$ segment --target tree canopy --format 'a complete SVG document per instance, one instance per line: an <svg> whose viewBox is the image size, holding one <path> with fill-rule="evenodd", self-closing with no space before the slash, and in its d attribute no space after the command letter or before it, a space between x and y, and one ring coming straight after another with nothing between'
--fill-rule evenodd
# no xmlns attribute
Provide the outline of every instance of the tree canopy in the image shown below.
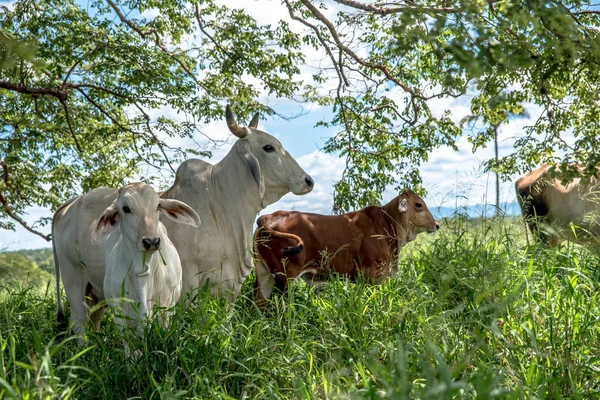
<svg viewBox="0 0 600 400"><path fill-rule="evenodd" d="M261 25L244 10L228 8L215 0L172 1L104 0L77 2L69 0L18 0L0 13L0 167L0 228L13 228L17 222L36 232L21 219L25 208L34 205L53 208L69 197L101 185L116 186L143 169L148 180L164 171L172 172L173 164L188 154L209 155L205 152L170 146L164 141L171 137L198 138L197 123L221 119L225 102L232 102L242 118L257 110L267 115L277 112L258 100L276 96L331 106L333 117L320 123L336 130L324 149L347 159L344 177L336 186L335 206L342 210L379 201L384 187L420 184L419 166L438 146L454 147L464 128L447 113L433 113L431 98L470 96L471 112L493 127L520 110L523 103L535 103L544 109L537 121L516 140L515 149L492 166L504 176L546 162L558 161L554 150L567 151L566 162L582 162L589 166L600 164L597 139L600 61L600 11L592 3L577 1L506 1L450 0L373 2L346 0L282 0L290 15L275 26ZM328 60L309 82L302 79L300 66L305 63L304 45L324 51ZM493 140L488 129L469 133L474 151ZM576 142L567 144L562 135L572 128ZM170 108L180 115L176 121L159 112ZM502 104L489 105L502 92ZM303 29L291 29L292 21Z"/></svg>

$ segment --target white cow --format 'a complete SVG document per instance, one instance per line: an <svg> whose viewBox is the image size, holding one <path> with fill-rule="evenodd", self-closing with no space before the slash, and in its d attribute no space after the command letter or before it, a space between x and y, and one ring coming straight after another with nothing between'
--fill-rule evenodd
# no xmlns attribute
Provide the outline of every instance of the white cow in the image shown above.
<svg viewBox="0 0 600 400"><path fill-rule="evenodd" d="M124 187L121 191L111 188L99 188L66 202L58 208L54 215L52 228L56 278L57 304L57 319L60 325L66 323L60 293L60 281L61 271L66 294L71 307L71 317L74 333L84 335L84 323L87 319L86 303L92 312L90 316L94 329L98 329L105 309L96 305L105 298L104 284L105 280L105 250L102 244L97 243L99 239L118 226L108 239L109 255L112 271L107 277L111 284L119 287L117 296L112 293L107 296L121 297L121 285L129 267L133 266L138 273L143 256L144 242L150 246L149 250L162 242L165 260L179 260L166 234L165 228L159 222L158 215L163 214L179 222L197 225L198 215L185 204L175 200L160 199L150 186L142 184L132 184ZM155 300L155 293L163 289L171 291L167 286L172 282L161 282L159 276L159 281L152 283L150 298ZM137 296L136 301L147 296L135 294L131 289L136 284L135 280L126 282L127 295ZM160 254L146 254L147 264L160 261ZM161 293L158 302L164 305L172 303L166 299L172 294L166 292L166 297ZM170 281L174 278L163 275L164 271L159 267L156 272ZM148 304L144 303L139 307L142 313L146 312ZM119 256L122 262L119 267ZM110 275L114 272L121 275ZM152 240L143 236L151 236Z"/></svg>
<svg viewBox="0 0 600 400"><path fill-rule="evenodd" d="M197 228L200 223L199 217L188 205L176 200L161 199L151 186L143 183L132 183L120 189L116 200L99 217L92 231L92 244L104 241L106 268L103 289L109 307L120 307L114 321L121 327L125 325L134 327L139 335L143 330L142 322L152 317L153 305L170 308L178 301L181 293L181 281L182 271L180 259L174 246L167 235L165 227L159 220L159 214L164 215L176 222L190 225Z"/></svg>
<svg viewBox="0 0 600 400"><path fill-rule="evenodd" d="M238 126L228 105L225 116L230 130L238 139L224 159L215 165L196 159L189 159L180 165L173 187L161 194L161 198L179 200L189 205L201 218L202 224L199 228L183 225L178 225L163 216L161 220L167 229L169 237L177 249L182 263L182 295L208 283L213 294L222 294L233 300L238 293L243 282L252 269L253 224L259 212L289 192L300 195L309 194L315 183L274 136L257 129L258 117L256 113L248 128ZM53 218L53 242L57 280L58 322L64 322L59 288L60 272L58 265L63 269L63 284L72 309L71 319L75 322L75 327L83 329L86 314L81 299L85 295L89 307L103 299L104 253L102 246L91 244L91 233L95 218L117 199L117 190L101 188L67 202L58 208ZM90 317L97 330L104 309L93 309Z"/></svg>
<svg viewBox="0 0 600 400"><path fill-rule="evenodd" d="M259 212L289 192L299 195L307 194L313 189L314 183L311 177L304 171L276 138L267 133L257 129L258 113L247 127L238 126L228 105L225 116L230 130L238 139L224 159L215 165L196 159L186 160L178 169L173 186L161 194L162 198L178 199L190 205L202 218L202 227L195 229L186 226L179 228L173 223L162 218L171 239L179 251L183 268L183 294L208 285L213 295L227 296L231 302L237 296L243 282L253 268L253 225Z"/></svg>

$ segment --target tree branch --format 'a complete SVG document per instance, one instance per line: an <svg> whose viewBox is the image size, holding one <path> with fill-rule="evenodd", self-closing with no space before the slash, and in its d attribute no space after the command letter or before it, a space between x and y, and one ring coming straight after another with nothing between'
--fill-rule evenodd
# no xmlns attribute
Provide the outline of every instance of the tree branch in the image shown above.
<svg viewBox="0 0 600 400"><path fill-rule="evenodd" d="M71 120L68 108L66 102L61 100L61 106L62 104L64 110L67 123L70 133L73 139L77 149L81 156L83 153L82 149L75 134L74 130L72 126Z"/></svg>
<svg viewBox="0 0 600 400"><path fill-rule="evenodd" d="M341 50L340 53L340 61L339 66L336 62L336 60L329 46L321 34L319 30L316 26L301 18L296 16L293 12L292 7L288 0L284 0L285 3L288 9L289 14L292 19L295 20L312 29L316 35L320 43L322 44L331 60L333 65L340 80L343 81L346 86L350 86L348 80L343 71L342 67Z"/></svg>
<svg viewBox="0 0 600 400"><path fill-rule="evenodd" d="M596 10L581 10L583 11L571 12L570 11L571 15L581 15L585 14L600 15L600 11Z"/></svg>
<svg viewBox="0 0 600 400"><path fill-rule="evenodd" d="M122 129L129 132L134 136L133 140L135 144L135 135L143 135L143 133L136 132L117 121L109 112L105 110L82 89L83 85L71 85L79 92L103 114L115 124ZM163 143L156 136L149 125L150 121L150 118L136 102L131 102L144 116L151 139L159 148L164 157L167 164L172 171L176 172L165 153ZM160 168L142 157L140 153L136 151L140 158L160 171ZM101 88L94 85L87 85L90 87L111 92L110 89ZM126 96L120 96L126 98Z"/></svg>
<svg viewBox="0 0 600 400"><path fill-rule="evenodd" d="M451 13L456 13L462 10L450 7L431 7L414 5L412 6L402 6L386 8L381 6L359 3L361 2L350 0L333 0L337 3L353 8L378 14L383 16L386 15L403 12L408 12L442 13L446 14Z"/></svg>
<svg viewBox="0 0 600 400"><path fill-rule="evenodd" d="M113 9L121 21L141 36L146 37L150 35L158 35L155 29L151 28L143 32L139 27L129 20L125 16L117 5L111 0L106 0Z"/></svg>
<svg viewBox="0 0 600 400"><path fill-rule="evenodd" d="M422 98L422 96L418 94L394 76L391 73L386 65L366 61L360 57L349 48L343 44L333 24L308 0L300 0L313 16L324 24L329 30L337 46L358 63L366 67L379 70L390 80L414 97Z"/></svg>
<svg viewBox="0 0 600 400"><path fill-rule="evenodd" d="M6 214L11 218L16 221L27 230L32 233L37 235L43 238L47 241L51 241L51 235L46 235L36 230L31 227L19 216L12 210L6 198L0 192L0 202ZM9 182L8 167L4 160L0 161L0 165L3 170L3 180L8 188L13 186Z"/></svg>
<svg viewBox="0 0 600 400"><path fill-rule="evenodd" d="M106 0L116 13L119 17L121 21L137 33L143 38L145 38L150 35L154 36L155 45L161 49L165 53L181 66L181 67L194 81L198 85L208 92L208 91L195 76L187 65L174 54L166 48L166 46L161 42L160 37L158 33L155 29L151 28L146 31L141 30L140 28L131 21L127 19L116 4L111 0Z"/></svg>
<svg viewBox="0 0 600 400"><path fill-rule="evenodd" d="M0 80L0 88L18 92L18 93L27 94L31 95L35 97L42 95L48 95L53 96L57 98L62 101L65 101L67 97L67 93L65 91L55 88L34 88L22 85L15 84L4 80Z"/></svg>

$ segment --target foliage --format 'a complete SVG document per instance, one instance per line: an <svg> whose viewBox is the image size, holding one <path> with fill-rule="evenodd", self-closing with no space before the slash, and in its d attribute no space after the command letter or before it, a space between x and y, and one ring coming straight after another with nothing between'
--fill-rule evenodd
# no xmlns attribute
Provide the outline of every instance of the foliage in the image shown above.
<svg viewBox="0 0 600 400"><path fill-rule="evenodd" d="M1 213L0 228L12 228L15 221L27 226L22 217L28 204L52 208L70 196L100 185L116 186L139 171L148 180L163 172L172 177L172 165L194 150L167 145L165 138L193 138L201 134L196 125L222 116L223 103L230 100L243 117L257 109L269 114L276 112L256 100L277 97L317 102L334 110L331 118L320 123L337 131L324 148L347 159L347 166L342 180L335 186L338 211L378 202L385 187L420 184L419 167L440 145L454 148L463 128L448 111L435 109L431 101L442 98L461 98L470 103L472 115L481 115L484 123L494 126L520 110L520 104L533 103L543 108L534 125L516 139L514 152L501 158L495 169L504 176L547 162L559 161L554 150L569 152L565 162L578 161L590 166L600 164L597 148L600 13L589 1L565 0L550 3L541 0L486 2L475 0L434 0L419 4L406 0L376 3L347 0L283 0L291 15L274 26L262 26L244 11L221 6L216 0L166 1L135 1L97 0L85 4L67 0L18 0L0 15L0 96L3 106L0 111ZM306 62L302 46L311 46L327 55L310 83L301 81L301 67ZM491 141L489 131L472 132L473 151ZM564 140L564 133L572 128L575 138L572 144ZM490 108L490 100L505 94L495 109ZM290 20L300 23L303 31L290 30Z"/></svg>
<svg viewBox="0 0 600 400"><path fill-rule="evenodd" d="M303 90L297 77L304 55L299 51L300 42L283 20L278 26L261 26L243 11L220 6L211 0L187 2L92 1L87 3L70 0L18 0L10 7L0 6L0 141L0 164L2 175L0 185L0 229L13 229L15 221L27 226L22 217L26 206L32 205L53 208L68 198L102 185L119 186L143 167L144 179L149 180L161 173L173 174L173 165L187 153L207 156L207 152L170 146L165 143L166 138L193 138L200 133L196 124L222 117L224 101L236 103L236 112L243 116L258 110L273 114L271 109L256 102L263 90L273 96L291 97ZM29 43L27 49L36 49L34 58L19 43ZM169 110L180 115L176 118L163 115ZM246 80L248 74L256 79Z"/></svg>
<svg viewBox="0 0 600 400"><path fill-rule="evenodd" d="M252 278L243 285L242 296L231 306L200 292L189 307L177 306L171 327L148 326L143 341L117 330L108 311L101 332L89 334L87 346L80 350L74 341L62 342L54 337L54 296L28 290L11 292L10 299L0 301L0 398L44 397L66 393L75 398L298 398L405 398L428 399L469 398L594 398L600 395L599 350L600 260L593 249L569 245L555 249L526 245L522 223L515 219L470 221L456 218L442 222L442 229L434 235L420 238L403 250L398 277L378 286L332 279L318 292L299 281L285 298L275 298L263 316L245 296L252 294ZM123 340L143 350L140 358L126 361L123 352Z"/></svg>
<svg viewBox="0 0 600 400"><path fill-rule="evenodd" d="M462 132L463 124L456 124L447 111L434 109L430 100L438 98L463 98L470 102L472 114L482 116L484 124L495 125L507 120L507 113L518 113L523 102L541 106L543 110L534 125L517 138L514 153L503 156L497 168L504 176L547 162L560 160L552 151L559 149L569 153L567 161L580 161L590 165L600 165L600 155L594 150L597 144L599 94L595 88L599 78L600 46L600 12L587 1L515 1L485 2L474 0L430 1L418 4L407 0L376 3L347 0L319 1L300 0L286 3L301 18L312 25L313 42L318 46L328 46L334 49L330 55L339 84L323 102L334 104L334 117L324 125L339 127L339 131L327 144L326 151L341 153L348 161L343 180L336 187L336 205L343 210L378 201L385 186L420 183L418 167L437 148L444 145L455 149L455 140ZM484 146L492 139L489 131L473 132L473 151ZM576 138L571 146L561 137L571 128ZM490 101L502 93L506 94L500 103L490 108ZM337 6L335 21L325 15Z"/></svg>
<svg viewBox="0 0 600 400"><path fill-rule="evenodd" d="M43 249L39 250L34 250L15 252L0 252L0 292L14 286L25 286L37 285L44 287L54 282L54 267L51 249Z"/></svg>
<svg viewBox="0 0 600 400"><path fill-rule="evenodd" d="M49 273L54 274L54 264L53 253L52 248L40 248L42 249L28 250L21 250L13 252L6 253L7 255L14 254L16 255L19 254L33 261L37 264L39 268Z"/></svg>

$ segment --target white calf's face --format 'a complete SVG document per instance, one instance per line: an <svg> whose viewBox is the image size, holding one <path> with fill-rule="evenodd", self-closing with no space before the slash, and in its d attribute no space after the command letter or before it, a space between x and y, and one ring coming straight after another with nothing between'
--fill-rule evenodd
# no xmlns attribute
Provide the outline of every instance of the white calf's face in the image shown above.
<svg viewBox="0 0 600 400"><path fill-rule="evenodd" d="M119 195L113 204L107 208L99 218L92 232L92 242L97 243L108 236L112 231L118 227L123 239L131 250L135 249L141 252L152 252L158 250L161 244L158 232L159 217L161 213L177 222L185 223L194 226L198 226L200 222L198 215L188 206L184 203L176 200L161 199L151 186L143 183L133 183L125 186L119 190Z"/></svg>
<svg viewBox="0 0 600 400"><path fill-rule="evenodd" d="M120 228L123 239L133 245L140 251L156 251L160 246L160 239L157 233L159 218L159 196L150 186L142 184L134 184L125 186L121 191L115 203L117 209L120 217Z"/></svg>

